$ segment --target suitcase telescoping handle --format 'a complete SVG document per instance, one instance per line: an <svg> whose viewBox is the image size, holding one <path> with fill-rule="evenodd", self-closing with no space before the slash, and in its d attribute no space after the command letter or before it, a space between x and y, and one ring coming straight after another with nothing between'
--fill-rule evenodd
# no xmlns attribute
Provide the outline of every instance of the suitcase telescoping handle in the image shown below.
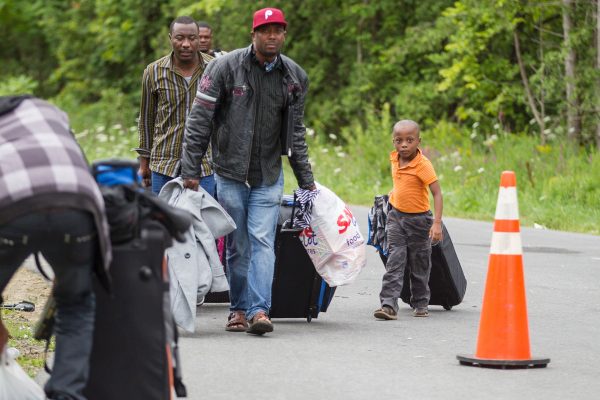
<svg viewBox="0 0 600 400"><path fill-rule="evenodd" d="M296 211L297 197L296 193L294 190L291 214L288 225L287 220L283 221L280 232L300 232L304 229L294 227L294 216Z"/></svg>
<svg viewBox="0 0 600 400"><path fill-rule="evenodd" d="M291 214L290 223L290 228L291 230L294 226L294 221L295 211L297 200L297 195L295 190L293 193L293 198Z"/></svg>

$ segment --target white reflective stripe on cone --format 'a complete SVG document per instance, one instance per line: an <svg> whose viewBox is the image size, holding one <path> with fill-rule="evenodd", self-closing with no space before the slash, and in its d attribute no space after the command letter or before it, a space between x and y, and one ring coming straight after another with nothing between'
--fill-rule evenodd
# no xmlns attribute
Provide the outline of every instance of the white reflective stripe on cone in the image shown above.
<svg viewBox="0 0 600 400"><path fill-rule="evenodd" d="M517 195L516 187L500 187L496 209L495 218L497 220L518 220L519 218Z"/></svg>
<svg viewBox="0 0 600 400"><path fill-rule="evenodd" d="M503 255L522 255L522 245L520 233L497 232L493 232L491 241L491 245L490 254Z"/></svg>

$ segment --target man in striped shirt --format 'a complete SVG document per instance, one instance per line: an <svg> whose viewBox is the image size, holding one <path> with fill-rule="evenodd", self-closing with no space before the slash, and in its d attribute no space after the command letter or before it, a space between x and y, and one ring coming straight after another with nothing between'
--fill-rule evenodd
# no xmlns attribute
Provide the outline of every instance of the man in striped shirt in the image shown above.
<svg viewBox="0 0 600 400"><path fill-rule="evenodd" d="M187 16L177 17L171 24L169 36L173 51L168 55L148 65L144 71L142 82L142 94L138 127L139 135L139 147L135 149L139 153L140 165L139 173L145 186L151 186L154 193L158 194L165 183L179 175L185 122L195 97L198 79L202 75L205 65L213 58L199 51L199 29L195 20ZM202 186L209 194L214 195L214 179L211 164L211 154L210 149L201 161Z"/></svg>

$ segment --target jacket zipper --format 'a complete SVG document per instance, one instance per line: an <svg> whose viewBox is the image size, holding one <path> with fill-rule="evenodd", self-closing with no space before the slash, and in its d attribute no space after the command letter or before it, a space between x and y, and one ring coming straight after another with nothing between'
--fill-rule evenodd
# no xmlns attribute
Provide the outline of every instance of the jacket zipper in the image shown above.
<svg viewBox="0 0 600 400"><path fill-rule="evenodd" d="M245 184L247 188L251 188L251 187L248 181L248 176L250 161L252 153L252 149L253 137L255 133L256 111L256 103L254 97L253 99L253 114L252 135L249 148L246 168L245 179ZM256 92L252 84L248 78L248 85L252 91L252 96L256 97L255 96Z"/></svg>

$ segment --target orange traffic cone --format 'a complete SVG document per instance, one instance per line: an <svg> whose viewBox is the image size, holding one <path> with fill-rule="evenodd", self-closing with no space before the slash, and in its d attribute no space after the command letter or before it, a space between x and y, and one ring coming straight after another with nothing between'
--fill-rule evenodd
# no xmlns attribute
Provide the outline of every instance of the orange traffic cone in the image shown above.
<svg viewBox="0 0 600 400"><path fill-rule="evenodd" d="M501 176L500 186L491 245L488 269L480 321L476 352L474 356L457 355L460 364L478 366L504 368L546 367L551 359L532 359L530 350L521 242L515 173L511 171L504 171Z"/></svg>

